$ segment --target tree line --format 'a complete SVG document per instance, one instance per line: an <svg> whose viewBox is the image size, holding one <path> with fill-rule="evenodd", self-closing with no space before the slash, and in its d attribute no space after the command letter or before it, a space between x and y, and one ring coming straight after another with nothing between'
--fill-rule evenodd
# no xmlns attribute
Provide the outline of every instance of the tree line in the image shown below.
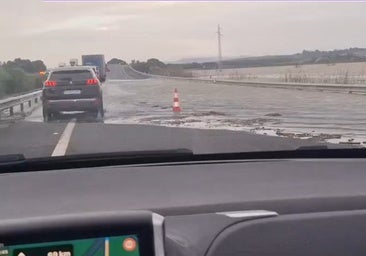
<svg viewBox="0 0 366 256"><path fill-rule="evenodd" d="M146 73L165 76L187 77L192 77L192 73L188 71L184 70L184 68L182 65L170 64L166 64L163 62L155 58L150 58L152 59L148 59L145 63L145 61L132 60L131 65L135 70Z"/></svg>
<svg viewBox="0 0 366 256"><path fill-rule="evenodd" d="M2 97L17 93L21 93L43 87L42 86L43 79L39 74L40 71L45 71L47 68L43 61L39 60L32 61L27 59L18 58L13 61L9 61L0 63L0 97Z"/></svg>
<svg viewBox="0 0 366 256"><path fill-rule="evenodd" d="M188 71L184 70L184 69L183 65L169 64L167 64L163 62L156 58L151 58L146 61L134 60L131 61L129 65L130 65L136 70L145 73L153 74L158 75L168 76L191 77L192 73ZM111 60L106 63L109 64L116 64L125 65L129 64L125 61L117 58L112 58Z"/></svg>

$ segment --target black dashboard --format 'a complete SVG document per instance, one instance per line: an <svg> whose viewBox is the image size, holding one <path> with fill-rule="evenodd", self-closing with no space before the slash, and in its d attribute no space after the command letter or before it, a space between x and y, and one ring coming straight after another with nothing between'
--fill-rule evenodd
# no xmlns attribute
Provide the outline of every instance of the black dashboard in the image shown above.
<svg viewBox="0 0 366 256"><path fill-rule="evenodd" d="M118 166L38 172L0 174L0 245L7 246L102 237L105 241L121 235L130 242L136 237L141 250L139 255L217 256L222 255L333 255L363 255L366 251L364 236L366 232L366 161L362 159L284 159L280 160L259 160L180 164L131 166ZM26 256L55 256L51 255L34 255L32 250ZM24 256L15 249L12 256ZM66 254L60 256L75 256Z"/></svg>

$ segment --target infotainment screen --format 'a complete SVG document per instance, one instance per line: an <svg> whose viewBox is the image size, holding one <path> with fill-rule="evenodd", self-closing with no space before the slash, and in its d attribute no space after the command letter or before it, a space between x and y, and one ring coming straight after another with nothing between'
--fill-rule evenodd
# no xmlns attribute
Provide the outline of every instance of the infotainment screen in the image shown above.
<svg viewBox="0 0 366 256"><path fill-rule="evenodd" d="M164 217L149 211L113 211L111 212L99 212L50 216L19 219L0 220L0 256L164 256Z"/></svg>
<svg viewBox="0 0 366 256"><path fill-rule="evenodd" d="M0 256L140 256L139 251L139 243L137 235L128 235L126 236L121 236L105 237L86 239L52 242L42 243L26 244L4 247L0 248Z"/></svg>

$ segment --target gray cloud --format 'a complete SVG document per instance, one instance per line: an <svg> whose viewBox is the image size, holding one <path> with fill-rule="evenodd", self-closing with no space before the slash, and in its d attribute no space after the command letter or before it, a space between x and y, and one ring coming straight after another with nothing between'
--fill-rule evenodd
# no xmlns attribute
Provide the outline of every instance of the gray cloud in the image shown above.
<svg viewBox="0 0 366 256"><path fill-rule="evenodd" d="M32 28L25 30L21 30L21 35L32 35L32 36L54 32L62 33L66 33L70 32L74 30L76 31L111 30L116 30L119 28L113 25L121 21L125 21L132 20L138 17L137 15L123 15L119 16L105 15L100 15L96 16L90 15L84 15L86 16L66 18L65 20L43 25L43 26Z"/></svg>
<svg viewBox="0 0 366 256"><path fill-rule="evenodd" d="M165 60L172 60L186 57L215 56L217 51L215 30L219 22L223 28L223 52L225 56L275 54L292 53L307 49L328 49L366 46L366 38L363 27L366 22L366 3L282 3L214 2L208 3L148 2L130 3L47 3L40 0L14 0L0 2L0 39L1 43L0 60L6 60L18 57L45 60L48 65L55 65L59 62L88 53L105 53L108 58L119 57L128 60L155 57Z"/></svg>

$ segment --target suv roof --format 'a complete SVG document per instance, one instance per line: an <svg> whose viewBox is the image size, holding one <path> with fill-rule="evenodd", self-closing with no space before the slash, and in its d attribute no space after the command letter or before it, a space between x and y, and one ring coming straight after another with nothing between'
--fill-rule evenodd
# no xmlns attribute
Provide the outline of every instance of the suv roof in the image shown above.
<svg viewBox="0 0 366 256"><path fill-rule="evenodd" d="M93 67L91 66L70 66L66 67L60 67L52 69L51 72L57 71L61 71L76 70L88 70L92 71L93 69Z"/></svg>

